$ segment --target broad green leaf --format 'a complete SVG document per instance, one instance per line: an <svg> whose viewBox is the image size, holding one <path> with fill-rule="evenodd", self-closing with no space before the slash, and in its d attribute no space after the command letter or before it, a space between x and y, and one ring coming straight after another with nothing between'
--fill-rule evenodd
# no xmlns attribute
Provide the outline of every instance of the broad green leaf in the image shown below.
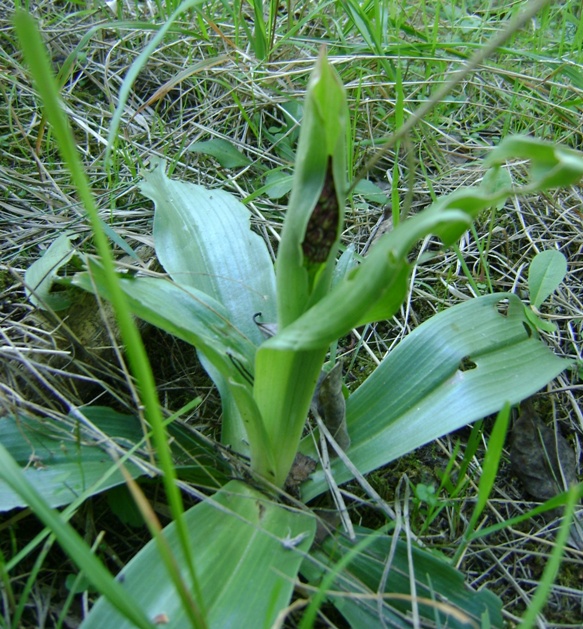
<svg viewBox="0 0 583 629"><path fill-rule="evenodd" d="M565 277L567 270L567 261L564 255L556 249L550 249L541 252L536 255L532 261L529 268L528 281L531 304L537 308L556 290Z"/></svg>
<svg viewBox="0 0 583 629"><path fill-rule="evenodd" d="M50 246L39 259L30 266L25 273L25 291L28 298L33 305L42 309L49 308L56 311L65 309L72 303L65 293L51 292L54 280L58 275L60 268L67 264L75 252L71 242L71 234L61 234Z"/></svg>
<svg viewBox="0 0 583 629"><path fill-rule="evenodd" d="M411 628L411 568L414 572L415 594L418 598L418 612L423 626L445 626L458 629L466 629L472 622L479 626L482 613L487 612L492 627L501 629L504 625L501 613L502 607L501 602L496 596L485 590L476 592L465 586L462 574L443 560L415 547L411 548L409 561L407 545L402 540L396 543L384 591L387 596L379 603L378 591L393 543L391 536L375 535L375 539L361 552L356 555L334 583L333 590L368 595L364 597L348 597L330 596L329 599L354 628L382 626L380 619L382 617L387 626L407 629ZM375 533L362 527L358 527L356 539L352 542L340 535L328 538L314 555L323 565L332 567L362 539ZM320 568L314 568L307 560L302 567L302 573L307 576L312 584L317 583Z"/></svg>
<svg viewBox="0 0 583 629"><path fill-rule="evenodd" d="M213 298L195 289L183 286L161 278L127 276L119 278L119 284L128 299L128 304L135 315L152 324L197 347L225 377L232 377L240 382L246 379L237 366L243 366L252 376L253 370L255 348L229 321L229 314L225 308ZM109 289L105 282L99 266L91 262L91 273L78 273L73 280L73 284L91 292L97 290L102 297L109 298Z"/></svg>
<svg viewBox="0 0 583 629"><path fill-rule="evenodd" d="M206 607L209 628L271 627L277 615L289 602L298 570L315 534L315 519L310 515L290 510L269 500L260 492L239 481L232 481L216 494L185 513L185 522L191 533L191 548ZM156 546L150 541L121 572L125 591L139 602L141 610L151 619L163 613L169 629L185 627L186 617L172 586L167 580L157 577L161 560ZM124 629L132 627L104 599L100 599L82 625L82 629L101 629L105 627ZM162 533L175 553L179 568L183 568L174 524L170 524Z"/></svg>
<svg viewBox="0 0 583 629"><path fill-rule="evenodd" d="M97 443L90 445L91 441L82 437L86 432L72 433L61 430L50 420L43 420L22 415L10 415L0 418L0 441L22 470L22 476L41 493L48 506L57 507L69 504L84 494L88 497L125 482L113 459ZM140 442L143 436L139 421L134 417L123 415L112 410L94 408L85 413L104 436L102 442L105 448L108 439L128 447ZM26 500L6 483L0 480L0 512L27 506ZM144 474L142 470L128 461L125 468L135 477Z"/></svg>
<svg viewBox="0 0 583 629"><path fill-rule="evenodd" d="M421 325L388 354L375 371L347 400L347 424L352 444L347 454L362 474L369 472L441 436L497 411L507 402L514 404L534 393L564 370L571 362L556 356L536 338L531 337L525 321L523 305L514 294L494 294L471 300L440 313ZM304 486L303 498L309 500L326 489L323 473L319 470ZM350 479L352 475L337 458L332 464L335 480L340 483ZM314 455L312 441L306 438L301 451ZM507 301L507 313L498 312Z"/></svg>
<svg viewBox="0 0 583 629"><path fill-rule="evenodd" d="M6 448L0 442L0 479L21 497L23 503L29 506L35 514L51 532L72 561L83 571L94 587L108 596L112 603L118 610L121 618L127 619L128 626L144 629L153 629L154 625L148 619L141 608L128 592L124 591L75 529L64 520L60 514L49 507L40 492L30 480L25 477L22 470Z"/></svg>
<svg viewBox="0 0 583 629"><path fill-rule="evenodd" d="M208 295L190 287L186 287L162 278L140 277L123 277L119 279L120 286L126 295L132 312L145 321L160 328L197 347L201 363L218 388L221 395L223 410L222 436L224 445L229 445L242 454L249 454L249 443L241 413L234 402L230 392L230 383L238 383L250 389L254 371L255 346L230 323L230 314L224 306ZM102 297L108 298L109 290L97 265L91 264L92 274L77 274L73 280L74 284L91 292L96 289ZM269 456L267 449L264 455Z"/></svg>
<svg viewBox="0 0 583 629"><path fill-rule="evenodd" d="M264 339L253 320L253 314L261 311L267 320L275 320L275 278L273 265L264 240L250 229L250 211L226 191L210 190L194 184L170 180L165 173L164 163L159 163L153 170L145 175L140 187L143 194L154 201L156 208L154 223L154 236L156 252L160 262L175 282L185 287L192 287L214 298L228 310L230 322L257 345Z"/></svg>
<svg viewBox="0 0 583 629"><path fill-rule="evenodd" d="M154 239L158 258L173 280L181 286L205 293L220 303L225 311L224 317L254 344L259 345L264 339L253 319L254 313L261 312L266 320L275 321L275 275L272 262L265 243L259 235L250 230L250 211L231 195L221 190L207 190L201 186L172 180L167 177L162 162L145 176L141 188L142 192L154 201L156 208L154 219ZM241 412L230 397L228 381L234 369L241 368L252 378L253 374L253 348L247 348L247 360L242 362L238 355L213 343L203 344L195 342L202 363L220 391L223 408L222 441L239 452L247 455L249 441ZM256 417L257 432L261 434L260 418ZM235 375L234 381L242 381L240 373ZM260 451L260 446L253 444L254 451Z"/></svg>
<svg viewBox="0 0 583 629"><path fill-rule="evenodd" d="M214 138L207 141L194 142L190 145L187 150L193 152L212 156L217 160L222 167L228 169L245 167L253 162L243 154L230 142L222 138Z"/></svg>
<svg viewBox="0 0 583 629"><path fill-rule="evenodd" d="M511 136L504 139L488 156L484 164L489 167L499 165L508 160L525 159L530 161L529 167L531 184L527 187L533 191L540 191L555 187L573 185L583 177L583 153L552 143L525 136Z"/></svg>

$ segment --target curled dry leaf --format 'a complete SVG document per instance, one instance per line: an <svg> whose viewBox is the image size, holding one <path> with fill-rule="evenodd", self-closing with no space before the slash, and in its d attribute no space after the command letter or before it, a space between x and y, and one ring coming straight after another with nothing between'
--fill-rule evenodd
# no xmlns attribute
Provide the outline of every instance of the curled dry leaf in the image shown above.
<svg viewBox="0 0 583 629"><path fill-rule="evenodd" d="M521 404L521 413L513 428L511 438L510 458L513 471L522 482L526 491L537 500L545 501L564 491L571 485L577 483L577 467L575 454L568 442L558 431L551 428L544 423L535 412L531 401L527 400ZM553 517L560 514L552 512Z"/></svg>
<svg viewBox="0 0 583 629"><path fill-rule="evenodd" d="M317 465L316 461L310 457L300 452L297 452L289 474L286 480L285 489L288 493L294 497L299 498L299 488L302 483L306 481L315 470Z"/></svg>

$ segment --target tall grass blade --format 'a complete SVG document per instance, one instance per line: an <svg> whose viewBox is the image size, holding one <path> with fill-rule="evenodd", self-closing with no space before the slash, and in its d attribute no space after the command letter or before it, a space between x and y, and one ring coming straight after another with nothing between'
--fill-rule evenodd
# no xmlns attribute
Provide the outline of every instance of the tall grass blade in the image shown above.
<svg viewBox="0 0 583 629"><path fill-rule="evenodd" d="M153 625L143 612L141 607L123 588L107 570L72 526L62 520L58 513L50 509L42 497L28 480L24 478L21 469L1 443L0 445L0 477L10 486L13 491L21 496L24 502L30 506L41 520L53 533L67 554L87 576L90 581L101 593L105 595L118 612L137 626L144 629L152 629Z"/></svg>
<svg viewBox="0 0 583 629"><path fill-rule="evenodd" d="M537 624L537 617L545 605L554 582L560 567L562 557L567 543L572 522L579 498L580 491L577 486L573 486L569 489L567 502L565 506L565 510L553 549L533 597L521 622L517 629L530 629Z"/></svg>
<svg viewBox="0 0 583 629"><path fill-rule="evenodd" d="M132 368L138 382L147 417L151 423L158 456L171 509L181 535L183 550L190 559L186 530L182 523L183 506L181 496L175 481L176 477L169 446L166 437L154 380L145 349L125 298L117 280L113 257L108 241L103 231L90 186L77 150L73 134L61 105L57 86L46 51L34 20L29 14L20 11L15 14L14 23L24 55L43 101L45 113L52 127L61 154L88 215L97 247L111 294L111 300ZM198 590L193 564L189 559L188 563L194 587ZM198 596L198 604L202 607L202 600Z"/></svg>

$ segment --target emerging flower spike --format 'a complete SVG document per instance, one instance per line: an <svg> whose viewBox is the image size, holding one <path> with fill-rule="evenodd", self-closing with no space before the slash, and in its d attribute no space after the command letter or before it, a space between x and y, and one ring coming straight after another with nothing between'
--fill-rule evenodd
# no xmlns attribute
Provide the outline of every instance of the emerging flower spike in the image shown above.
<svg viewBox="0 0 583 629"><path fill-rule="evenodd" d="M333 178L332 163L332 156L328 156L328 161L326 175L320 197L309 219L304 238L301 246L306 262L316 264L320 264L325 262L337 237L339 218L339 207Z"/></svg>

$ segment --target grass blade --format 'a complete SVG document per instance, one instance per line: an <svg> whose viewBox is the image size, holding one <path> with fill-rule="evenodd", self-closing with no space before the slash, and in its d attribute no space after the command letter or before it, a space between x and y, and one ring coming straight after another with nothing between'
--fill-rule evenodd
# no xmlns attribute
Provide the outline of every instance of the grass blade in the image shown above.
<svg viewBox="0 0 583 629"><path fill-rule="evenodd" d="M61 105L58 89L42 39L33 18L27 13L20 11L15 14L14 22L23 52L43 101L46 116L52 126L59 148L90 221L95 241L111 293L111 299L132 369L136 377L148 419L151 423L158 456L171 509L181 535L183 551L188 553L187 532L182 522L183 507L180 493L175 482L176 476L164 427L154 379L143 343L117 280L112 252L103 230L91 189L77 150L73 134ZM195 589L197 582L191 559L188 563ZM202 600L198 597L198 604L202 608Z"/></svg>
<svg viewBox="0 0 583 629"><path fill-rule="evenodd" d="M521 622L517 629L529 629L535 625L537 621L537 616L542 610L546 602L558 572L563 554L568 540L571 525L575 511L579 498L579 490L577 486L572 486L568 492L568 498L561 524L554 546L535 593Z"/></svg>
<svg viewBox="0 0 583 629"><path fill-rule="evenodd" d="M93 585L105 595L118 612L137 626L144 629L152 629L152 624L137 603L122 587L107 570L72 526L62 520L59 514L48 507L44 500L30 482L25 479L20 468L2 444L0 444L0 477L10 486L13 491L21 496L24 502L32 508L36 514L52 532L68 555L86 575Z"/></svg>

